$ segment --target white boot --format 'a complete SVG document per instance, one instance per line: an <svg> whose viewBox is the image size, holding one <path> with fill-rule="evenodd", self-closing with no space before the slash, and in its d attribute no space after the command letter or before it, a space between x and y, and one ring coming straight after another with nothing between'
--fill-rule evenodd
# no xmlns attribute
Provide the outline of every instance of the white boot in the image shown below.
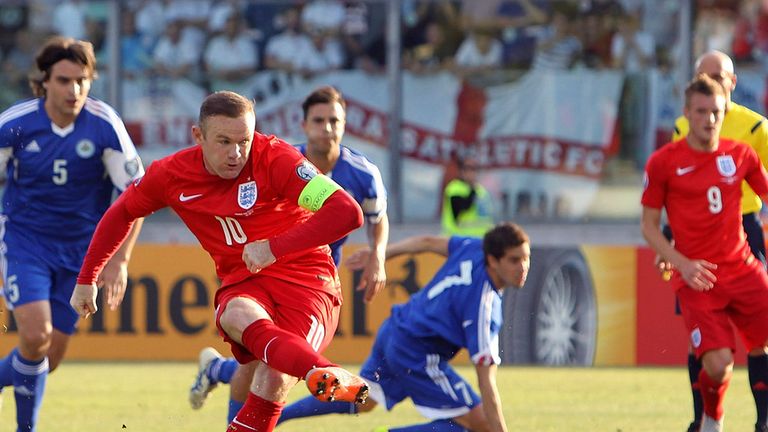
<svg viewBox="0 0 768 432"><path fill-rule="evenodd" d="M703 414L700 432L724 432L723 424L723 420L722 416L718 421L712 418L705 414Z"/></svg>

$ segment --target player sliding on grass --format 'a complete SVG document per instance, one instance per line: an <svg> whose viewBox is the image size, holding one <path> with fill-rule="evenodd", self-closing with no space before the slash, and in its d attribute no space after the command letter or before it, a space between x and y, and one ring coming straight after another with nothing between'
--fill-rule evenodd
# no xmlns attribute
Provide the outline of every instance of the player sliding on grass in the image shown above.
<svg viewBox="0 0 768 432"><path fill-rule="evenodd" d="M675 269L672 281L693 348L703 367L699 375L699 387L703 404L700 432L718 432L723 430L723 398L731 379L735 345L733 325L739 330L746 348L751 351L765 350L768 339L768 276L760 261L751 253L742 224L740 204L742 195L741 184L744 179L764 202L768 202L768 179L755 151L745 144L720 137L720 133L726 111L727 95L722 85L706 75L701 75L689 83L685 92L685 115L691 126L686 138L669 143L652 154L647 164L642 202L641 229L649 245ZM662 233L660 224L662 209L666 210L670 226L675 237L674 246Z"/></svg>
<svg viewBox="0 0 768 432"><path fill-rule="evenodd" d="M302 105L304 116L302 127L307 138L307 143L298 147L311 163L336 182L360 204L367 221L367 235L370 247L377 252L371 254L363 269L363 273L357 290L364 290L364 301L369 302L385 286L386 280L384 257L388 238L389 226L386 210L387 204L386 192L378 169L364 155L341 144L345 129L346 103L339 91L329 85L317 89L307 96ZM194 410L201 408L210 391L220 383L231 383L228 420L232 420L244 403L253 373L253 364L239 366L234 358L223 358L215 349L209 347L202 350L199 357L199 371L189 393L189 400ZM332 256L336 265L341 265L341 248L348 238L344 237L330 245Z"/></svg>
<svg viewBox="0 0 768 432"><path fill-rule="evenodd" d="M200 109L199 122L191 129L197 145L154 162L142 179L131 185L107 211L96 229L71 299L72 305L83 318L96 312L96 278L105 262L126 236L134 220L167 206L173 208L214 260L221 285L215 297L217 327L240 364L259 360L246 402L229 426L230 431L272 431L278 419L288 392L300 379L305 378L310 392L323 400L365 402L368 390L363 380L336 366L320 354L328 346L336 329L341 301L338 277L327 245L362 225L362 212L354 199L329 178L321 174L290 145L272 136L265 136L255 132L255 114L252 102L233 92L218 92L206 97Z"/></svg>
<svg viewBox="0 0 768 432"><path fill-rule="evenodd" d="M409 396L419 412L433 421L425 424L389 429L389 431L408 432L428 431L439 432L471 430L499 432L507 431L496 381L497 366L500 362L498 337L502 324L502 294L507 287L520 288L525 283L530 263L530 242L525 232L516 224L500 223L487 232L483 238L421 236L409 238L387 246L387 259L404 254L424 252L432 252L448 257L430 282L405 304L393 306L390 317L380 327L371 353L362 368L361 375L370 385L370 400L364 405L345 402L322 403L312 398L305 398L286 407L279 421L333 413L354 414L371 411L377 404L383 404L388 410ZM466 348L475 366L480 392L479 397L468 383L448 363L462 348ZM349 265L353 267L365 261L367 251L362 251L349 258Z"/></svg>

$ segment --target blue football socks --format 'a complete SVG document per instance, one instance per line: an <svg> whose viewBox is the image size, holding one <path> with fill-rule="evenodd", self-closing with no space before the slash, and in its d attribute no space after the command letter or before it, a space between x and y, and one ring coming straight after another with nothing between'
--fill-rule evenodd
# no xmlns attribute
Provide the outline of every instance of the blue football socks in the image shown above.
<svg viewBox="0 0 768 432"><path fill-rule="evenodd" d="M445 419L443 420L438 420L428 423L417 425L394 428L390 428L388 432L463 432L467 431L463 427L449 419Z"/></svg>
<svg viewBox="0 0 768 432"><path fill-rule="evenodd" d="M324 402L319 400L312 396L308 396L289 405L284 408L278 423L279 424L286 420L337 413L340 414L357 414L357 409L355 403L345 402Z"/></svg>
<svg viewBox="0 0 768 432"><path fill-rule="evenodd" d="M206 370L207 377L214 383L219 383L230 384L232 377L238 366L238 362L233 358L222 358L218 359L214 359Z"/></svg>
<svg viewBox="0 0 768 432"><path fill-rule="evenodd" d="M13 385L13 375L12 360L18 352L18 348L14 348L8 355L0 360L0 388Z"/></svg>
<svg viewBox="0 0 768 432"><path fill-rule="evenodd" d="M244 406L245 402L237 401L230 399L229 402L227 421L227 424L231 424L234 419L242 407Z"/></svg>
<svg viewBox="0 0 768 432"><path fill-rule="evenodd" d="M47 357L39 361L30 361L22 358L16 350L13 355L12 361L13 375L13 382L17 413L17 417L18 431L35 432L37 420L44 393L46 379L49 371L49 366Z"/></svg>

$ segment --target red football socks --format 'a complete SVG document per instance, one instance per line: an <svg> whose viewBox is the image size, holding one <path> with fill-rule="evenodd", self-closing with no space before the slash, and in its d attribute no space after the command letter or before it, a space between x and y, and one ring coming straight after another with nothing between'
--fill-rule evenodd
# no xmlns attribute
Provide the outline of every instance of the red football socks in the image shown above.
<svg viewBox="0 0 768 432"><path fill-rule="evenodd" d="M315 367L336 366L334 364L311 348L307 341L296 335L281 329L271 321L267 319L261 319L248 326L242 334L242 344L257 358L272 368L289 375L303 379L310 370Z"/></svg>
<svg viewBox="0 0 768 432"><path fill-rule="evenodd" d="M285 404L284 402L275 402L266 400L252 393L249 393L247 400L227 429L228 432L270 432L274 430L283 408Z"/></svg>
<svg viewBox="0 0 768 432"><path fill-rule="evenodd" d="M721 383L717 383L708 376L704 369L700 370L699 378L700 390L703 398L704 412L710 417L716 420L722 419L724 411L723 406L724 395L730 383L730 377L726 379Z"/></svg>

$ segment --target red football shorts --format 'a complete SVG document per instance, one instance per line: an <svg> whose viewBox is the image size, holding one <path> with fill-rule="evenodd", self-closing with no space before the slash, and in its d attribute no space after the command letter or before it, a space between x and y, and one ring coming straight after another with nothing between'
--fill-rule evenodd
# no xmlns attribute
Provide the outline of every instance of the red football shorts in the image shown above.
<svg viewBox="0 0 768 432"><path fill-rule="evenodd" d="M337 328L341 303L341 298L323 290L323 286L307 287L268 276L258 275L218 290L216 294L216 323L219 333L230 346L232 353L239 363L244 364L257 359L251 352L228 336L223 330L220 324L220 318L229 301L235 298L242 297L253 300L263 307L278 327L304 338L315 351L322 353L330 343ZM334 282L317 281L323 284Z"/></svg>
<svg viewBox="0 0 768 432"><path fill-rule="evenodd" d="M750 269L736 278L725 280L718 279L713 289L705 292L697 292L686 285L676 290L685 324L689 333L690 341L695 350L697 357L710 350L724 348L736 349L733 325L738 329L747 350L763 346L768 338L768 275L758 260L754 259L747 265Z"/></svg>

